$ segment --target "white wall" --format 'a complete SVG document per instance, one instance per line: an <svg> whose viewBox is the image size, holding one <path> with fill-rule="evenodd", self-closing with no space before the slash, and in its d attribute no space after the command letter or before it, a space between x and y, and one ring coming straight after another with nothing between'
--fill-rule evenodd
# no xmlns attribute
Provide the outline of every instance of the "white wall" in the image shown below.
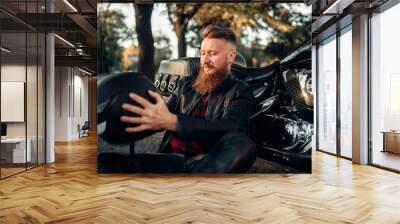
<svg viewBox="0 0 400 224"><path fill-rule="evenodd" d="M79 138L78 125L83 125L88 119L88 78L81 72L78 69L70 67L56 67L55 76L56 76L55 107L55 141L67 141Z"/></svg>
<svg viewBox="0 0 400 224"><path fill-rule="evenodd" d="M30 139L33 162L37 162L35 158L39 158L39 163L44 163L44 133L45 135L44 127L45 123L43 110L44 110L44 92L43 85L44 87L43 79L42 66L37 67L35 66L15 63L13 64L3 64L1 67L1 81L17 82L24 82L26 85L26 106L24 105L22 113L26 112L27 118L24 122L7 122L7 137L12 138L25 138L25 134L29 140ZM11 110L11 108L3 108L0 110ZM36 153L40 153L38 157ZM1 97L7 97L6 95Z"/></svg>
<svg viewBox="0 0 400 224"><path fill-rule="evenodd" d="M68 93L69 78L68 73L68 67L56 67L55 70L55 141L64 141L68 140L68 118L69 114L68 113L68 102L69 98Z"/></svg>
<svg viewBox="0 0 400 224"><path fill-rule="evenodd" d="M32 77L32 73L36 78L36 66L29 66L25 67L25 65L11 64L6 64L1 66L1 81L11 81L26 82L25 78L26 74L26 68L28 73L27 102L28 137L30 132L29 129L30 127L34 128L31 130L36 130L36 122L37 118L36 109L37 103L36 86L37 80ZM7 135L10 137L25 137L25 122L7 122ZM1 108L1 110L6 110L9 108ZM42 70L39 68L39 73Z"/></svg>
<svg viewBox="0 0 400 224"><path fill-rule="evenodd" d="M2 65L1 68L1 81L18 81L25 82L25 73L26 75L25 68L26 70L25 65L21 65L16 64L12 65ZM12 123L7 123L7 137L25 137L25 123L23 122L10 122ZM1 108L1 110L7 110L7 108Z"/></svg>
<svg viewBox="0 0 400 224"><path fill-rule="evenodd" d="M74 96L72 96L74 100L73 104L74 106L72 110L72 133L71 133L74 138L78 137L78 130L77 128L78 124L83 125L85 121L88 121L88 78L85 76L81 76L83 75L80 71L75 69L74 72L74 83L73 81L74 90L73 92Z"/></svg>

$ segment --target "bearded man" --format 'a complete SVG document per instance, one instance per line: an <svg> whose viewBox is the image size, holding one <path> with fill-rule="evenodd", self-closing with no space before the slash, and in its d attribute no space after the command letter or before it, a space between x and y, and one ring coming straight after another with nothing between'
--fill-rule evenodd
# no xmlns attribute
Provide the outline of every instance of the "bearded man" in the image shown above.
<svg viewBox="0 0 400 224"><path fill-rule="evenodd" d="M131 93L130 98L142 106L140 107L129 104L123 104L122 109L140 115L139 117L127 116L122 116L121 121L138 125L134 127L125 128L127 132L158 131L167 130L160 146L158 153L135 154L129 157L110 153L104 153L98 157L99 172L140 172L163 173L167 172L176 173L242 173L247 171L255 161L256 155L255 145L245 133L249 116L254 104L253 97L247 84L234 78L231 73L231 66L236 56L236 37L234 32L228 28L209 26L202 33L200 67L198 75L190 77L179 85L166 101L156 92L149 91L149 95L155 99L155 105L138 95Z"/></svg>

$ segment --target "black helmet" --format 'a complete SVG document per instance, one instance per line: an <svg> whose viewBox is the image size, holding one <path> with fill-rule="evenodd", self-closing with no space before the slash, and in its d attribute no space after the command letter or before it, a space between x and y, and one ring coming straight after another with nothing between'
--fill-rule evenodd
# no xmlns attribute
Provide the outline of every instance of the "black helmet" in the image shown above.
<svg viewBox="0 0 400 224"><path fill-rule="evenodd" d="M119 118L123 115L132 116L140 116L129 112L121 108L123 103L128 103L139 106L136 102L129 98L129 93L132 92L139 95L153 103L156 101L148 94L148 90L157 91L152 82L146 76L141 73L135 72L125 72L116 74L109 75L98 81L98 89L97 87L98 95L97 104L98 128L99 136L101 137L106 141L112 144L127 144L144 138L154 133L156 131L147 131L135 133L127 133L125 130L126 127L134 127L139 124L130 124L122 122Z"/></svg>

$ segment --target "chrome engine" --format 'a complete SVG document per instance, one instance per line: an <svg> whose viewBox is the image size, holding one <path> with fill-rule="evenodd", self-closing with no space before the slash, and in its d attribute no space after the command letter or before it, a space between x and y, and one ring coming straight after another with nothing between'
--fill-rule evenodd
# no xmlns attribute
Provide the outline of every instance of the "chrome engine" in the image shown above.
<svg viewBox="0 0 400 224"><path fill-rule="evenodd" d="M253 129L253 133L252 133L257 144L263 147L279 149L283 151L290 152L299 152L303 149L305 145L309 143L312 137L313 133L313 125L308 122L301 119L296 120L288 118L284 116L264 114L255 119L257 119L254 123Z"/></svg>

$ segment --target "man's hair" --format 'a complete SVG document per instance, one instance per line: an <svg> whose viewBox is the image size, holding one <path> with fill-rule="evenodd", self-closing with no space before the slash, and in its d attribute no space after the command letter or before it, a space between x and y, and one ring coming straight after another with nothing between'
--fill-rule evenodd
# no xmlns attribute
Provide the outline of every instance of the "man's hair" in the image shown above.
<svg viewBox="0 0 400 224"><path fill-rule="evenodd" d="M229 28L226 28L210 25L206 27L203 30L201 35L202 39L207 38L222 39L236 46L236 36L233 30Z"/></svg>

